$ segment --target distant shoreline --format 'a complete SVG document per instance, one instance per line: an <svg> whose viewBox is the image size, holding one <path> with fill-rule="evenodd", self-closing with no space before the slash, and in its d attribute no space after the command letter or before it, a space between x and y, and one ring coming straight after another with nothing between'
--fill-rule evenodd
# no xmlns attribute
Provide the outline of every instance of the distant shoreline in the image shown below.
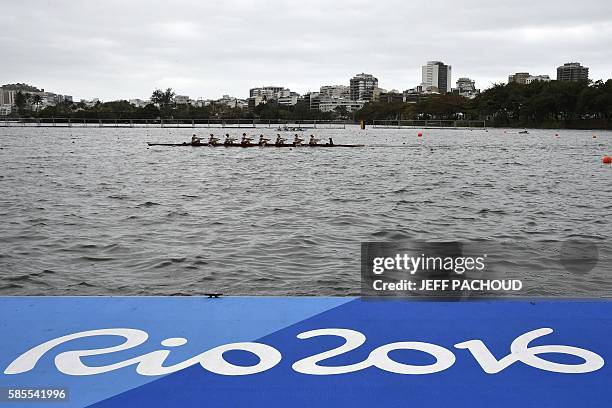
<svg viewBox="0 0 612 408"><path fill-rule="evenodd" d="M277 119L197 118L114 118L81 118L77 117L47 118L28 118L0 117L0 128L36 127L73 128L150 128L213 129L271 129L279 131L297 131L333 129L342 129L348 126L359 126L361 122L350 120L339 120L307 119L299 120ZM426 120L411 120L365 121L365 126L369 128L392 129L476 129L483 128L580 130L612 130L612 120L600 119L591 119L560 121L547 121L539 124L521 122L503 123L493 120L486 121L456 120L443 120L430 119ZM443 121L445 125L437 125Z"/></svg>

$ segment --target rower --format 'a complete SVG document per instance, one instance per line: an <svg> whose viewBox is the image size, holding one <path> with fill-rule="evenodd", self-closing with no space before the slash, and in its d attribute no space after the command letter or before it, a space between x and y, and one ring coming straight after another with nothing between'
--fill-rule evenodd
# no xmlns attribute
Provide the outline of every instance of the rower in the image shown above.
<svg viewBox="0 0 612 408"><path fill-rule="evenodd" d="M278 134L277 133L277 137L275 143L276 146L281 146L285 143L285 139L280 136L282 135Z"/></svg>
<svg viewBox="0 0 612 408"><path fill-rule="evenodd" d="M225 145L230 145L235 142L236 139L232 138L231 138L229 134L224 135L226 136L224 142Z"/></svg>
<svg viewBox="0 0 612 408"><path fill-rule="evenodd" d="M196 135L197 134L193 134L191 140L191 145L200 145L201 143L200 137L199 139Z"/></svg>
<svg viewBox="0 0 612 408"><path fill-rule="evenodd" d="M301 144L303 141L304 140L297 135L299 134L295 134L294 137L293 144L296 145L301 145Z"/></svg>
<svg viewBox="0 0 612 408"><path fill-rule="evenodd" d="M311 135L309 140L309 144L310 146L317 145L317 143L319 140L320 139L315 139L314 135Z"/></svg>
<svg viewBox="0 0 612 408"><path fill-rule="evenodd" d="M265 139L263 134L261 134L258 142L260 146L265 146L269 140L269 139L266 138Z"/></svg>
<svg viewBox="0 0 612 408"><path fill-rule="evenodd" d="M216 145L218 143L219 139L214 136L215 135L211 133L209 138L208 143L210 145Z"/></svg>
<svg viewBox="0 0 612 408"><path fill-rule="evenodd" d="M251 143L252 138L247 137L247 134L245 133L243 133L241 141L241 145L246 146L250 145Z"/></svg>

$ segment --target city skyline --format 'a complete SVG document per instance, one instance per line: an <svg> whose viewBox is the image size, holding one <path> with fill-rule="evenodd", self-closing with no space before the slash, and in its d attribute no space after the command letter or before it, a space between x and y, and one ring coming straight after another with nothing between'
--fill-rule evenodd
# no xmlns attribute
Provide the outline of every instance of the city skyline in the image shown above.
<svg viewBox="0 0 612 408"><path fill-rule="evenodd" d="M377 77L380 88L406 90L421 84L421 67L426 61L439 60L453 67L452 86L459 77L470 77L482 89L505 82L510 73L527 71L556 78L556 67L568 62L579 61L590 68L590 76L593 80L611 78L612 52L604 45L612 41L612 5L604 1L585 1L579 14L574 2L546 1L536 5L523 1L516 1L511 8L473 0L463 4L461 11L451 2L405 4L400 1L335 3L313 2L294 4L271 2L255 5L247 2L233 1L213 5L187 1L148 8L145 2L86 4L57 1L53 5L39 1L37 8L15 3L5 4L5 35L0 35L3 66L0 75L0 83L24 82L73 95L75 100L98 98L103 100L148 98L154 89L170 87L194 98L216 99L226 94L243 98L253 86L280 85L302 94L319 89L322 85L345 84L358 72L370 73ZM26 29L23 20L36 30Z"/></svg>

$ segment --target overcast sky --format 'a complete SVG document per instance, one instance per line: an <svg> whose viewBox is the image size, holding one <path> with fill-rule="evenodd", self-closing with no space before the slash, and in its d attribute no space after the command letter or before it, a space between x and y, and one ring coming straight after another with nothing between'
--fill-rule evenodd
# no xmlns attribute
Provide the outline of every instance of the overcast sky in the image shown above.
<svg viewBox="0 0 612 408"><path fill-rule="evenodd" d="M302 93L325 84L347 84L350 77L359 72L374 73L382 88L404 90L420 84L420 67L428 60L440 60L452 66L452 82L461 76L471 77L482 90L495 82L506 82L508 74L519 71L556 76L556 67L565 62L578 61L589 67L591 79L612 78L612 0L530 1L461 0L291 1L187 0L170 2L133 0L111 1L1 1L0 60L0 83L26 82L49 91L73 95L76 100L98 97L103 100L147 98L155 88L172 87L177 93L196 98L217 98L224 94L246 98L250 87L277 84Z"/></svg>

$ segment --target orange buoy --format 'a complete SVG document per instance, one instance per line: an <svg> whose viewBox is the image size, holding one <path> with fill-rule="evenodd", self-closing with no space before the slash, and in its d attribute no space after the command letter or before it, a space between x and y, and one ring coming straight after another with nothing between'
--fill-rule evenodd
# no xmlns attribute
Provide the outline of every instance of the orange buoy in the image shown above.
<svg viewBox="0 0 612 408"><path fill-rule="evenodd" d="M605 156L604 156L602 160L603 164L612 164L612 157L607 155Z"/></svg>
<svg viewBox="0 0 612 408"><path fill-rule="evenodd" d="M417 135L418 137L422 137L423 135L423 134L420 130Z"/></svg>

